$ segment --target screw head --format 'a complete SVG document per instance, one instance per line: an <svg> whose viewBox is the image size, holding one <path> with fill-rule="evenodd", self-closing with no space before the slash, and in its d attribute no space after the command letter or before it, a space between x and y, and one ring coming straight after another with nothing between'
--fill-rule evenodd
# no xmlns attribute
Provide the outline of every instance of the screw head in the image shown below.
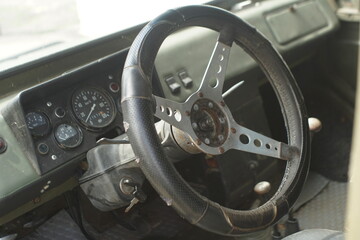
<svg viewBox="0 0 360 240"><path fill-rule="evenodd" d="M225 102L223 100L222 102L221 100L220 105L224 107L225 106Z"/></svg>
<svg viewBox="0 0 360 240"><path fill-rule="evenodd" d="M199 107L196 103L193 107L194 110L197 111L199 110Z"/></svg>
<svg viewBox="0 0 360 240"><path fill-rule="evenodd" d="M188 116L190 116L190 112L189 111L185 111L185 115Z"/></svg>
<svg viewBox="0 0 360 240"><path fill-rule="evenodd" d="M204 139L206 140L204 140L206 144L209 144L210 142L211 141L207 138Z"/></svg>
<svg viewBox="0 0 360 240"><path fill-rule="evenodd" d="M219 141L223 141L224 140L224 136L220 134L219 136L218 134L218 137Z"/></svg>
<svg viewBox="0 0 360 240"><path fill-rule="evenodd" d="M236 129L235 128L231 128L231 132L234 133L236 133Z"/></svg>
<svg viewBox="0 0 360 240"><path fill-rule="evenodd" d="M219 151L221 154L224 153L224 148L223 147L219 147Z"/></svg>
<svg viewBox="0 0 360 240"><path fill-rule="evenodd" d="M199 91L198 96L202 98L203 97L203 93L201 91L200 93Z"/></svg>
<svg viewBox="0 0 360 240"><path fill-rule="evenodd" d="M201 140L200 139L196 139L195 143L198 145L201 145Z"/></svg>
<svg viewBox="0 0 360 240"><path fill-rule="evenodd" d="M0 137L0 154L5 152L7 148L7 144L5 140L4 139Z"/></svg>

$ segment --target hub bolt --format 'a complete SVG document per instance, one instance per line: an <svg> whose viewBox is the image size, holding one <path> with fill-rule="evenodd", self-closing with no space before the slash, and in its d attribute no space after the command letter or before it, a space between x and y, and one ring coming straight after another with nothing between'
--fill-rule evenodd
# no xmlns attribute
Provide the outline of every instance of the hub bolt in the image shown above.
<svg viewBox="0 0 360 240"><path fill-rule="evenodd" d="M223 141L224 140L224 136L222 135L218 135L218 137L219 141Z"/></svg>
<svg viewBox="0 0 360 240"><path fill-rule="evenodd" d="M194 110L197 111L199 110L199 107L196 103L193 107Z"/></svg>
<svg viewBox="0 0 360 240"><path fill-rule="evenodd" d="M223 147L219 147L219 151L221 154L224 153L224 148Z"/></svg>

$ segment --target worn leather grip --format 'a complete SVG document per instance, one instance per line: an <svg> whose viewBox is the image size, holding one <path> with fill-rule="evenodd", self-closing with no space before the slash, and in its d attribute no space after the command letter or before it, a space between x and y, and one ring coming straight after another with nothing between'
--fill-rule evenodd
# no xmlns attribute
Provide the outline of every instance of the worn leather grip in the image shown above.
<svg viewBox="0 0 360 240"><path fill-rule="evenodd" d="M179 214L190 222L201 227L206 230L220 234L234 236L263 229L273 224L287 213L298 197L304 183L309 167L310 145L306 110L301 93L289 69L279 54L267 39L255 29L231 13L214 7L202 6L191 6L169 11L150 22L139 34L131 47L126 61L122 78L122 107L125 121L129 126L127 132L135 153L139 160L140 167L152 185L162 198L176 210ZM186 183L166 157L162 148L154 127L153 116L154 112L151 88L151 79L155 58L161 44L167 36L175 31L188 26L201 26L222 32L220 42L230 45L233 41L244 49L259 65L270 82L278 98L283 114L288 135L288 144L298 149L298 155L287 162L286 170L280 186L274 196L267 202L257 209L245 211L228 209L198 194Z"/></svg>

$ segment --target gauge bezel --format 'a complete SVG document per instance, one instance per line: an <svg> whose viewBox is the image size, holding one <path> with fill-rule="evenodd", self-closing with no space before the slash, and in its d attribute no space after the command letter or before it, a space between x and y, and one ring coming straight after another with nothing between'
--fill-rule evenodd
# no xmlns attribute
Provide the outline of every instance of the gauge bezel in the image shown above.
<svg viewBox="0 0 360 240"><path fill-rule="evenodd" d="M70 105L72 110L72 114L76 120L80 125L80 126L84 127L88 130L92 130L95 131L103 129L107 127L113 123L116 117L116 108L114 100L109 93L102 89L94 87L82 87L77 89L72 93ZM101 126L95 126L91 124L86 122L83 120L78 116L73 104L75 100L75 98L80 92L85 90L89 90L98 92L101 95L109 102L110 106L111 116L110 120L106 122L107 123Z"/></svg>
<svg viewBox="0 0 360 240"><path fill-rule="evenodd" d="M54 128L53 135L55 141L57 145L61 148L66 150L73 149L78 147L83 143L84 139L84 135L81 129L78 124L71 122L64 122L60 123ZM64 145L64 144L59 142L56 136L56 133L58 129L61 125L69 125L73 127L78 131L79 135L79 141L75 144L70 146L68 145Z"/></svg>
<svg viewBox="0 0 360 240"><path fill-rule="evenodd" d="M51 128L51 123L50 119L46 113L42 111L37 110L33 110L27 112L24 117L26 126L32 136L36 138L47 136L50 132ZM44 126L44 129L39 132L33 130L29 128L27 121L27 116L33 113L35 113L43 116L46 122L46 126Z"/></svg>

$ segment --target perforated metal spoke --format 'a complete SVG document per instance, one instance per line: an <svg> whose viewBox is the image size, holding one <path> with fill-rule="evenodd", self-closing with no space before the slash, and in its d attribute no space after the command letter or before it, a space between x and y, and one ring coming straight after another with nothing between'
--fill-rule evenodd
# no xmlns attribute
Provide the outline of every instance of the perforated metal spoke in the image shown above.
<svg viewBox="0 0 360 240"><path fill-rule="evenodd" d="M154 96L154 97L156 101L156 107L155 116L163 120L173 126L179 129L184 131L188 130L188 126L189 122L188 117L186 117L186 111L184 108L184 104L176 102L156 96Z"/></svg>
<svg viewBox="0 0 360 240"><path fill-rule="evenodd" d="M231 47L227 45L220 42L217 42L214 49L203 77L198 92L202 93L207 97L217 97L220 99L221 97L227 66L229 58Z"/></svg>
<svg viewBox="0 0 360 240"><path fill-rule="evenodd" d="M176 102L156 96L154 96L156 103L156 109L155 116L167 122L171 125L187 133L192 139L196 140L198 147L204 152L211 154L220 154L230 149L234 149L247 152L276 158L284 160L290 160L300 152L296 148L263 135L240 125L235 122L230 111L224 102L222 96L222 91L231 47L218 41L216 44L201 83L199 89L195 92L183 103ZM206 132L211 130L216 132L215 136ZM211 116L219 116L215 119Z"/></svg>
<svg viewBox="0 0 360 240"><path fill-rule="evenodd" d="M231 148L243 151L262 155L276 158L284 160L289 160L293 158L298 152L295 147L290 146L287 144L278 141L261 134L242 126L235 124L237 125L232 127L233 132L236 132L235 137L232 138Z"/></svg>

